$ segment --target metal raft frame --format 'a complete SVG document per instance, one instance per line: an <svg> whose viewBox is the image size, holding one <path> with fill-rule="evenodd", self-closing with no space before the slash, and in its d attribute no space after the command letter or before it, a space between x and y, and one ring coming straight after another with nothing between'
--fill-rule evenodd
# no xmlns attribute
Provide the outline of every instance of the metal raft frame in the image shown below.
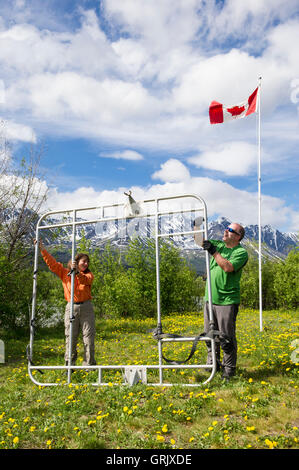
<svg viewBox="0 0 299 470"><path fill-rule="evenodd" d="M201 336L200 341L211 342L212 364L194 364L190 365L184 364L163 364L162 349L164 343L171 342L189 342L194 341L195 337L164 338L158 339L159 364L149 365L107 365L79 366L71 365L72 324L73 310L74 282L75 273L71 274L70 330L68 359L68 365L60 366L51 366L33 365L33 353L37 284L38 260L40 231L60 227L72 226L72 261L75 257L76 241L76 227L80 225L121 220L126 220L130 217L124 215L125 204L110 204L94 207L49 212L43 215L39 220L36 227L36 239L34 263L32 310L30 325L30 342L27 348L28 366L28 374L33 383L40 386L51 386L60 385L62 382L46 383L40 382L33 377L33 371L54 370L67 370L67 384L71 384L71 376L72 370L82 369L98 370L98 381L89 385L100 386L111 385L102 381L102 371L109 369L119 370L123 372L123 383L116 383L112 385L130 385L140 382L153 386L169 386L173 385L192 386L199 386L210 382L214 376L216 371L215 339L207 336ZM208 239L207 228L208 222L206 205L202 197L190 194L159 198L142 201L145 206L148 202L154 209L149 213L134 216L134 218L154 217L155 223L156 278L157 300L157 325L161 327L160 278L159 239L163 238L186 235L204 234L204 238ZM201 212L203 217L203 228L194 230L168 233L160 233L159 220L160 216L186 212ZM210 371L210 375L204 382L194 383L185 383L177 384L163 382L163 369L205 369ZM160 204L165 202L182 200L185 198L191 198L194 205L191 209L168 210L164 211L160 209ZM210 328L213 329L213 322L211 288L209 261L209 254L205 250L205 257L207 272L208 293L209 301L209 314ZM72 222L67 222L48 225L41 225L44 219L57 214L72 214ZM100 218L93 220L77 220L77 213L84 211L95 211L101 211ZM154 383L147 383L147 369L159 369L159 381ZM107 209L112 210L122 209L122 216L104 216Z"/></svg>

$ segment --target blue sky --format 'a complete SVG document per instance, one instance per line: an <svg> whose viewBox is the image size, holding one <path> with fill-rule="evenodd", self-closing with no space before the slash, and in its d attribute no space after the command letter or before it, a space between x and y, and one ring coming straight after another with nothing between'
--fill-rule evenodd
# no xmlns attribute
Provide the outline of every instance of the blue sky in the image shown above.
<svg viewBox="0 0 299 470"><path fill-rule="evenodd" d="M105 202L124 202L123 191L131 189L136 199L147 199L157 196L192 193L202 196L207 203L209 218L221 215L245 224L258 223L257 178L257 120L255 114L237 121L210 126L208 108L212 99L228 105L234 105L246 100L257 86L258 76L262 76L261 112L262 118L262 225L270 224L283 231L299 231L298 194L299 92L299 65L297 47L299 40L299 0L247 0L206 1L200 0L42 0L13 0L0 3L0 117L4 124L5 135L13 144L13 158L18 159L33 141L36 146L45 145L42 163L43 178L50 191L46 210L93 206Z"/></svg>

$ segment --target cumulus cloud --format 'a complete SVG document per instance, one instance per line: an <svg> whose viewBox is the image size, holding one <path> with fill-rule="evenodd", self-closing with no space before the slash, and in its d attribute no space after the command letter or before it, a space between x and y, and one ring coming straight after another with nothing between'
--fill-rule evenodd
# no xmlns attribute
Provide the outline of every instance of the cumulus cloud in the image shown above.
<svg viewBox="0 0 299 470"><path fill-rule="evenodd" d="M296 46L299 28L297 19L275 26L272 21L282 21L295 10L296 2L290 1L286 7L282 0L271 2L266 0L245 2L226 1L221 8L216 2L204 3L198 0L178 1L113 0L103 2L102 12L112 29L121 33L111 40L101 26L95 11L81 9L81 25L75 30L55 31L24 22L3 27L0 31L0 64L7 98L3 109L21 120L33 116L35 125L69 136L89 137L133 145L134 141L149 147L174 149L178 144L187 151L197 148L199 139L203 142L209 141L212 131L209 127L207 112L210 101L214 99L228 104L241 101L255 88L259 74L264 75L263 112L267 115L278 106L290 101L289 82L299 74ZM245 25L249 17L268 28L256 32L257 40L263 35L265 46L260 54L252 54L245 48L212 49L216 37L234 30L246 32ZM231 126L225 130L230 136L234 131ZM248 129L249 125L244 123L243 128Z"/></svg>
<svg viewBox="0 0 299 470"><path fill-rule="evenodd" d="M253 116L229 125L210 126L208 116L209 103L214 99L229 105L243 101L256 86L258 76L262 75L263 170L271 170L269 163L288 160L285 172L292 173L297 157L297 145L299 137L297 108L291 100L291 85L299 76L298 47L299 35L298 0L249 0L245 2L230 0L224 2L195 0L102 0L101 7L102 23L94 10L84 10L86 3L76 2L67 23L80 11L75 28L66 27L53 13L49 15L51 2L45 2L47 15L41 16L39 2L18 0L11 5L13 21L4 17L10 8L5 2L0 7L0 57L1 79L5 88L5 101L0 103L2 116L7 116L11 138L34 142L40 132L67 137L95 139L99 142L108 142L121 150L99 155L103 157L137 161L145 157L137 149L167 151L176 157L167 160L151 177L163 183L135 189L141 198L159 191L202 192L206 194L211 212L230 216L233 212L250 220L254 217L256 195L234 188L223 181L192 177L190 171L177 155L182 155L183 161L198 168L221 172L223 177L251 175L256 163L256 124ZM88 203L90 193L93 199L117 194L98 192L92 188L82 188L73 194L52 190L51 203L59 206L58 196L64 202ZM272 223L294 217L282 200L265 196L263 202L266 220Z"/></svg>
<svg viewBox="0 0 299 470"><path fill-rule="evenodd" d="M119 159L132 161L136 161L143 160L143 156L140 153L133 150L125 150L123 151L119 151L107 153L101 153L100 156L106 158Z"/></svg>
<svg viewBox="0 0 299 470"><path fill-rule="evenodd" d="M5 136L7 140L27 142L30 143L36 143L37 139L36 135L34 131L31 127L9 120L0 117L0 119L3 123L2 129L1 129Z"/></svg>
<svg viewBox="0 0 299 470"><path fill-rule="evenodd" d="M155 172L152 176L153 179L158 179L165 182L177 182L184 181L190 178L189 170L186 167L182 162L176 159L170 159L162 164L161 169Z"/></svg>
<svg viewBox="0 0 299 470"><path fill-rule="evenodd" d="M186 180L153 185L146 188L138 186L130 188L135 200L140 201L149 200L159 197L169 197L186 194L193 194L201 197L206 202L209 220L221 215L246 225L251 224L258 224L258 198L257 193L238 189L227 183L209 178L195 177ZM124 188L112 191L97 191L91 187L83 187L71 192L64 192L54 188L50 189L46 207L54 211L78 208L87 208L108 203L125 204L126 200L124 196ZM298 213L285 205L282 199L275 197L263 195L262 200L263 210L262 225L270 224L276 227L282 227L287 224L290 230L297 231Z"/></svg>
<svg viewBox="0 0 299 470"><path fill-rule="evenodd" d="M230 142L218 145L209 150L204 151L200 154L188 158L188 162L199 168L203 168L216 171L219 171L231 176L240 176L249 175L254 170L256 170L257 162L257 145L252 144L245 142Z"/></svg>

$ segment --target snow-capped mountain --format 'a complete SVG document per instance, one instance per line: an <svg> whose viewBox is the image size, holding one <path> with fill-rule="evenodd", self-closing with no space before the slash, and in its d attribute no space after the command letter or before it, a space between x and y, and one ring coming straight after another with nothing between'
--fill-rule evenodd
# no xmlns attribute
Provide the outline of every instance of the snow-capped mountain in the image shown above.
<svg viewBox="0 0 299 470"><path fill-rule="evenodd" d="M264 256L272 258L285 258L289 252L291 250L299 246L299 237L294 233L283 233L269 225L263 226L261 231L262 253ZM259 229L258 225L250 225L244 226L245 230L245 235L244 239L241 243L245 246L252 249L253 251L258 252ZM209 223L209 238L221 239L224 230L231 222L231 221L223 217Z"/></svg>
<svg viewBox="0 0 299 470"><path fill-rule="evenodd" d="M153 237L155 233L155 220L151 217L146 218L129 218L125 220L109 221L95 224L84 223L76 226L76 238L78 242L83 235L90 242L92 247L104 247L108 240L117 248L121 247L125 249L129 242L136 237L146 238ZM174 234L193 230L193 215L177 213L160 217L159 228L160 233L167 234L173 243L182 250L188 259L198 256L203 250L195 242L192 234L179 236ZM263 256L274 259L284 259L291 250L299 246L299 239L296 233L283 233L269 225L264 225L261 234ZM46 245L64 245L70 247L72 242L72 225L59 228L41 230L40 235ZM241 243L252 253L258 253L258 225L249 225L245 227L245 236ZM208 239L222 239L224 229L232 222L224 217L210 221L208 225ZM30 243L35 236L36 224L38 217L31 216L25 239ZM49 219L44 223L51 225L62 222L61 220ZM10 217L7 212L4 219L9 224ZM18 215L14 213L10 218L16 220ZM72 221L64 220L63 223Z"/></svg>
<svg viewBox="0 0 299 470"><path fill-rule="evenodd" d="M132 218L125 221L116 221L94 224L83 224L76 227L76 237L78 241L84 235L86 239L91 241L92 246L104 246L109 240L114 247L126 246L130 240L136 237L147 238L153 237L155 232L155 224L153 218ZM182 214L169 214L171 215L161 217L159 229L161 233L168 234L172 242L182 250L202 251L195 243L192 234L179 236L174 235L180 232L192 231L193 218ZM282 259L286 257L290 250L299 246L299 239L297 235L293 233L283 233L269 225L262 226L261 236L263 256ZM64 243L70 246L72 238L72 227L68 226L60 229L59 234L54 237L49 229L40 234L46 242L55 244ZM208 238L213 239L222 239L224 229L232 222L227 219L223 217L208 223ZM249 225L245 227L245 236L242 244L247 247L253 252L258 252L258 225ZM52 224L57 221L51 221Z"/></svg>

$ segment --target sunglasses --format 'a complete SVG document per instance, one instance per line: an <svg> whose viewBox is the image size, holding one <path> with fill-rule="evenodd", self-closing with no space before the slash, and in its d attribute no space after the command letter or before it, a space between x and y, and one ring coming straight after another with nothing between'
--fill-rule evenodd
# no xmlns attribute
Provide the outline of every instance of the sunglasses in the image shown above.
<svg viewBox="0 0 299 470"><path fill-rule="evenodd" d="M231 233L238 234L236 235L241 236L239 233L230 227L228 227L225 229Z"/></svg>

